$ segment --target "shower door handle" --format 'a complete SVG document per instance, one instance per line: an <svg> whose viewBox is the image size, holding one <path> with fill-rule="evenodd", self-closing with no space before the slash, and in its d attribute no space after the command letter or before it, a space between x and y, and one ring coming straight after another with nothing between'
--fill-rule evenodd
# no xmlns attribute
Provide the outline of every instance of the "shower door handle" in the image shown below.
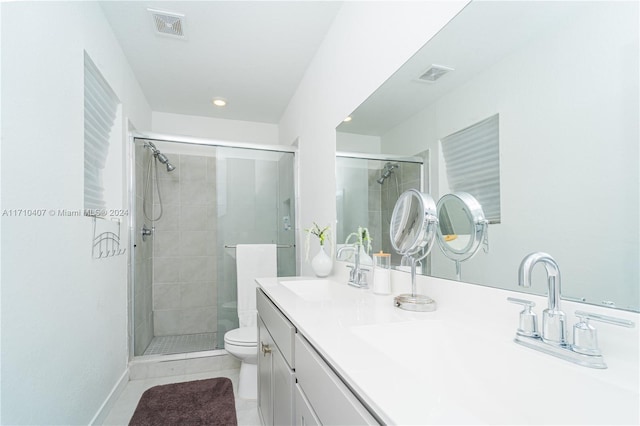
<svg viewBox="0 0 640 426"><path fill-rule="evenodd" d="M261 350L263 354L263 356L265 356L270 353L272 352L272 350L268 344L263 344L265 343L261 342Z"/></svg>

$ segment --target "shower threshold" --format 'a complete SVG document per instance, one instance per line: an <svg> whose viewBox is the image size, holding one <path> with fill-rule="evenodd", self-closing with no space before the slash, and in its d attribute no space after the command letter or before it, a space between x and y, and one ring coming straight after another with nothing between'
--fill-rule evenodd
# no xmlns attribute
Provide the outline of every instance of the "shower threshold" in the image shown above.
<svg viewBox="0 0 640 426"><path fill-rule="evenodd" d="M206 351L217 349L216 348L217 333L201 333L197 334L180 335L162 336L157 336L153 338L143 355L164 355L184 353Z"/></svg>

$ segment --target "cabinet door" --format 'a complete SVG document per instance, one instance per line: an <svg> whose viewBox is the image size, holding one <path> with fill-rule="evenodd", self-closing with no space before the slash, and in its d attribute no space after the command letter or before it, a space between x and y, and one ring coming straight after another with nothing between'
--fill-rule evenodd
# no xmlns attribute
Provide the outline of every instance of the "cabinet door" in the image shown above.
<svg viewBox="0 0 640 426"><path fill-rule="evenodd" d="M292 425L299 426L321 426L320 422L303 392L300 386L296 384L295 389L295 420Z"/></svg>
<svg viewBox="0 0 640 426"><path fill-rule="evenodd" d="M293 424L294 416L294 403L293 399L294 395L295 377L293 372L289 367L283 355L277 348L272 353L272 381L273 419L275 425L289 425Z"/></svg>
<svg viewBox="0 0 640 426"><path fill-rule="evenodd" d="M272 351L270 354L269 350L273 351L275 346L262 320L258 316L258 406L258 410L263 424L269 426L273 426L273 404L272 377L273 373L272 362Z"/></svg>

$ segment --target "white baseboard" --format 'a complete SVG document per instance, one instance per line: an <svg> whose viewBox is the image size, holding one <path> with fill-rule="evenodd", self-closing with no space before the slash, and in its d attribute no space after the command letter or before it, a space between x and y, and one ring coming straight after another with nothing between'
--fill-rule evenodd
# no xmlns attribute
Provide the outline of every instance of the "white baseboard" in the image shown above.
<svg viewBox="0 0 640 426"><path fill-rule="evenodd" d="M128 366L113 388L91 421L89 425L102 425L106 419L110 411L113 407L116 401L124 389L127 384L129 380L129 369Z"/></svg>

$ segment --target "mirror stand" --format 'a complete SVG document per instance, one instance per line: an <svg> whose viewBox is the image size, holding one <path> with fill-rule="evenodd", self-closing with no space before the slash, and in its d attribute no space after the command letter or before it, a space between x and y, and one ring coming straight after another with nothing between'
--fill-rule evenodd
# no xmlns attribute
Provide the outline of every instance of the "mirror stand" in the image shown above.
<svg viewBox="0 0 640 426"><path fill-rule="evenodd" d="M437 309L437 305L435 301L426 295L421 295L417 294L416 285L416 269L417 259L412 256L406 256L408 257L411 269L411 294L403 294L399 295L394 298L394 305L400 309L423 312L435 311Z"/></svg>
<svg viewBox="0 0 640 426"><path fill-rule="evenodd" d="M390 229L390 239L394 250L403 256L403 260L407 259L411 268L411 294L402 294L394 298L394 305L401 309L412 311L424 312L435 311L437 306L434 300L424 295L417 294L416 285L416 267L418 262L425 258L430 253L436 233L438 221L435 202L429 194L423 193L415 189L411 189L401 194L397 201L392 214Z"/></svg>

